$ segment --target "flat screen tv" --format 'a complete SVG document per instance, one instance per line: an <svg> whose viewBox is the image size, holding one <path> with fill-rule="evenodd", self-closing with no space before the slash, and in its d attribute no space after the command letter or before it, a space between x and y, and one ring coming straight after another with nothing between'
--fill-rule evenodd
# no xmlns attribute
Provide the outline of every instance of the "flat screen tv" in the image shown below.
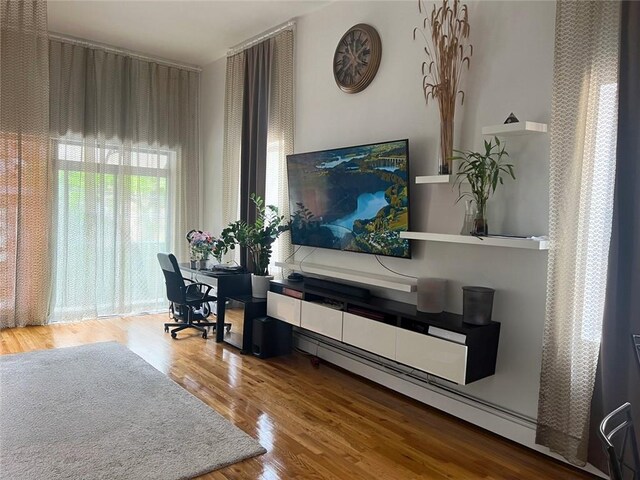
<svg viewBox="0 0 640 480"><path fill-rule="evenodd" d="M295 154L287 156L289 196L292 219L291 235L293 244L405 258L410 258L410 240L400 239L400 232L409 230L409 185L408 140L401 140L321 151Z"/></svg>

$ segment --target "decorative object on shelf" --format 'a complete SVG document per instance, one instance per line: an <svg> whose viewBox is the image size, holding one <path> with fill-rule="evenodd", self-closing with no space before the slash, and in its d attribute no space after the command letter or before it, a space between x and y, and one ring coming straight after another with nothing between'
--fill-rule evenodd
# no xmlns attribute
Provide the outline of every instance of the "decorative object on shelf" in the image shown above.
<svg viewBox="0 0 640 480"><path fill-rule="evenodd" d="M515 116L513 112L510 113L510 114L504 122L504 124L519 123L519 121L517 117Z"/></svg>
<svg viewBox="0 0 640 480"><path fill-rule="evenodd" d="M478 286L463 286L463 322L468 324L479 325L487 325L491 323L493 301L495 290L491 288Z"/></svg>
<svg viewBox="0 0 640 480"><path fill-rule="evenodd" d="M271 205L266 205L262 198L253 192L250 197L256 208L256 220L252 226L246 222L239 220L232 223L222 230L220 237L215 243L212 254L219 260L229 250L233 250L237 244L246 248L250 251L253 271L252 276L252 295L257 298L266 298L269 282L273 277L269 275L268 270L272 249L272 245L279 236L290 228L290 224L284 221L284 215L279 215L278 207Z"/></svg>
<svg viewBox="0 0 640 480"><path fill-rule="evenodd" d="M340 89L347 93L357 93L363 90L371 83L377 72L380 62L382 49L380 37L375 28L366 24L357 24L349 29L341 38L335 50L333 61L333 71L335 80Z"/></svg>
<svg viewBox="0 0 640 480"><path fill-rule="evenodd" d="M445 292L447 280L440 278L418 278L417 283L417 310L421 312L438 314L444 312L445 302Z"/></svg>
<svg viewBox="0 0 640 480"><path fill-rule="evenodd" d="M425 41L424 51L428 60L422 62L422 73L423 77L422 88L427 104L430 97L438 102L440 114L440 144L441 154L438 174L452 174L454 116L457 96L461 93L461 106L464 102L464 92L459 87L462 73L465 65L469 68L473 47L468 41L470 31L467 6L456 0L443 0L440 7L434 6L429 16L423 0L418 0L419 11L423 18L421 27L415 27L413 31L414 41L419 33Z"/></svg>
<svg viewBox="0 0 640 480"><path fill-rule="evenodd" d="M186 238L188 240L190 249L190 268L206 269L206 262L209 256L212 252L216 241L215 237L208 232L193 229L187 233Z"/></svg>
<svg viewBox="0 0 640 480"><path fill-rule="evenodd" d="M485 152L462 151L454 150L458 155L452 158L461 161L454 186L457 183L459 195L457 202L466 197L472 197L478 208L471 235L482 236L488 235L487 210L487 202L489 198L496 190L498 183L503 184L503 174L507 174L515 180L513 164L503 162L503 157L509 156L505 145L501 143L498 137L488 142L484 141ZM468 182L471 192L465 192L461 191L464 180Z"/></svg>
<svg viewBox="0 0 640 480"><path fill-rule="evenodd" d="M470 199L465 201L465 214L460 234L463 235L471 235L474 231L474 223L477 216L477 210L476 205L472 199Z"/></svg>

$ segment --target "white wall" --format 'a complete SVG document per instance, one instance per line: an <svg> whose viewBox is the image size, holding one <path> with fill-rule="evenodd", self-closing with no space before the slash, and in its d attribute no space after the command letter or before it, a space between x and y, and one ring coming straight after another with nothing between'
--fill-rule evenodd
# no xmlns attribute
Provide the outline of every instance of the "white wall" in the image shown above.
<svg viewBox="0 0 640 480"><path fill-rule="evenodd" d="M425 106L421 88L422 44L412 40L412 29L421 22L415 1L372 2L346 2L340 1L298 19L296 35L296 89L295 152L301 152L409 137L411 176L436 174L439 130L437 105ZM473 396L529 417L536 418L545 294L547 253L543 252L501 248L414 242L412 260L382 258L384 264L407 275L448 277L447 310L461 313L461 285L483 285L497 288L493 317L502 324L496 375L458 389ZM466 95L465 106L458 107L455 148L477 148L482 145L481 126L502 123L512 110L521 120L550 121L555 2L468 2L474 55L463 85ZM508 182L489 204L489 227L492 232L546 235L548 219L548 135L509 138L507 145L516 169L517 182ZM202 115L206 185L205 208L212 210L204 225L217 232L221 229L218 206L222 196L217 188L221 166L224 89L224 59L206 67L203 72ZM331 66L335 46L346 30L359 22L373 25L381 36L383 52L378 75L365 91L352 95L341 92L334 82ZM412 230L451 233L460 232L464 207L454 204L458 195L447 185L411 185L411 208ZM306 261L388 274L371 256L318 249ZM399 294L392 297L415 304L415 294ZM298 260L312 250L303 248L298 255Z"/></svg>
<svg viewBox="0 0 640 480"><path fill-rule="evenodd" d="M413 27L420 24L416 1L404 2L338 2L299 19L297 26L295 151L299 152L409 137L411 176L435 174L437 170L439 124L437 105L425 105L421 87L422 43L412 40ZM459 389L470 394L530 417L536 417L542 332L544 316L547 254L543 252L448 244L414 242L413 260L382 259L387 266L409 275L443 277L449 279L447 310L461 312L461 286L472 284L490 286L497 289L493 316L502 326L496 375ZM473 57L463 85L466 94L464 107L458 107L455 148L476 149L482 146L482 125L501 124L512 111L522 120L548 122L550 117L555 9L555 2L482 2L469 3ZM508 183L489 203L489 228L494 232L517 234L546 234L548 221L548 135L511 138L506 142L516 168L517 181ZM348 28L360 22L372 24L381 36L383 52L378 75L365 91L353 95L345 94L336 87L330 64L337 41ZM411 207L412 230L449 233L459 233L464 207L454 204L458 194L446 185L411 185ZM308 257L309 262L346 266L359 270L386 273L369 256L318 250ZM394 296L399 299L415 303L415 295Z"/></svg>

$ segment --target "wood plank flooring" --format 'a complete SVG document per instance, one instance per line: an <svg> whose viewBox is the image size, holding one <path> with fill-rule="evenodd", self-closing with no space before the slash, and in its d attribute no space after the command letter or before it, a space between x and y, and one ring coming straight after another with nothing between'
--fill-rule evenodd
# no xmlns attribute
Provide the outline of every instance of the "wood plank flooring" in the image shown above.
<svg viewBox="0 0 640 480"><path fill-rule="evenodd" d="M260 442L267 450L267 454L212 472L201 479L384 479L393 480L416 479L577 479L596 478L400 395L324 363L316 370L307 357L298 353L288 356L265 360L243 355L234 347L201 338L195 330L182 332L175 341L161 327L167 315L148 315L136 317L100 319L78 323L0 330L0 353L5 354L118 340Z"/></svg>

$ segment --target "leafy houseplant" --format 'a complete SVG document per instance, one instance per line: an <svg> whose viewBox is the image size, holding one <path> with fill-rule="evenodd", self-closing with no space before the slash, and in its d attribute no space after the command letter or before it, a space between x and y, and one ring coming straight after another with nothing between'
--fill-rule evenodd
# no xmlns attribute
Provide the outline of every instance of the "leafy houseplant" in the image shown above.
<svg viewBox="0 0 640 480"><path fill-rule="evenodd" d="M489 198L495 191L498 184L503 184L503 175L507 174L515 180L513 165L504 161L502 157L508 157L509 153L505 149L505 145L501 143L498 137L488 142L484 140L484 153L478 152L453 150L458 155L453 157L454 160L461 160L456 177L455 183L458 187L459 196L457 202L466 197L471 197L475 200L477 207L477 213L474 223L473 235L482 236L488 235L488 227L486 214L487 202ZM470 187L471 192L462 192L462 184L466 180Z"/></svg>
<svg viewBox="0 0 640 480"><path fill-rule="evenodd" d="M235 249L236 244L246 248L250 253L253 265L254 275L261 276L267 276L272 250L272 245L279 236L290 228L289 223L284 221L284 216L279 214L278 207L271 205L266 205L261 197L253 193L250 197L256 208L256 219L253 225L241 220L235 221L222 230L220 237L215 244L213 251L214 256L219 260L227 251Z"/></svg>

